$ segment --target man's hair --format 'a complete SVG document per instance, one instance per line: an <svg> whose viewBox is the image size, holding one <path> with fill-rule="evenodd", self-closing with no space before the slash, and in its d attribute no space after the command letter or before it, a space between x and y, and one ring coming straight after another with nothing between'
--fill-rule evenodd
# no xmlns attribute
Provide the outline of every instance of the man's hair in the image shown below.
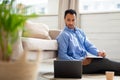
<svg viewBox="0 0 120 80"><path fill-rule="evenodd" d="M72 9L69 9L65 11L64 18L65 18L67 14L75 14L77 17L77 15L76 11Z"/></svg>

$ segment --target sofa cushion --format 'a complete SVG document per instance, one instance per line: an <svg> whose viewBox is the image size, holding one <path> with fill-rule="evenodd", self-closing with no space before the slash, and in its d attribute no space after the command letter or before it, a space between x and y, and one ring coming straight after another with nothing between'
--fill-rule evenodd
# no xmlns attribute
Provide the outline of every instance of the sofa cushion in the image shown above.
<svg viewBox="0 0 120 80"><path fill-rule="evenodd" d="M56 40L48 40L42 39L32 38L28 38L22 37L22 41L23 41L24 48L28 48L28 50L34 50L38 49L45 50L57 50L58 49L58 45Z"/></svg>
<svg viewBox="0 0 120 80"><path fill-rule="evenodd" d="M51 39L49 35L49 29L47 25L42 23L37 23L30 21L26 21L25 26L25 31L23 32L23 36L28 37L34 38L47 39Z"/></svg>
<svg viewBox="0 0 120 80"><path fill-rule="evenodd" d="M56 39L56 38L59 34L61 31L62 30L51 29L49 30L49 34L51 38L52 39Z"/></svg>

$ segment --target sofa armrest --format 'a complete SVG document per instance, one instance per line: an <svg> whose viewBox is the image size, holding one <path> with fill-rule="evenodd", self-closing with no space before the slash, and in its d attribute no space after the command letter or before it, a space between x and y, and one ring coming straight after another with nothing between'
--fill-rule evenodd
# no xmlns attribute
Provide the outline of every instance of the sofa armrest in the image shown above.
<svg viewBox="0 0 120 80"><path fill-rule="evenodd" d="M61 31L62 30L51 30L53 29L49 30L49 34L51 38L52 39L56 39L56 38L59 34Z"/></svg>

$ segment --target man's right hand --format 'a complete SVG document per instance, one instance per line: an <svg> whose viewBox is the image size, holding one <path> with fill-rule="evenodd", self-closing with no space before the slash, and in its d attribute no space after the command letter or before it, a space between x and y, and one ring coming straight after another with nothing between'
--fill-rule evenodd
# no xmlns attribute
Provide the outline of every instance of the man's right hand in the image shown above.
<svg viewBox="0 0 120 80"><path fill-rule="evenodd" d="M92 58L86 58L82 61L82 65L85 65L83 66L90 64L92 60Z"/></svg>

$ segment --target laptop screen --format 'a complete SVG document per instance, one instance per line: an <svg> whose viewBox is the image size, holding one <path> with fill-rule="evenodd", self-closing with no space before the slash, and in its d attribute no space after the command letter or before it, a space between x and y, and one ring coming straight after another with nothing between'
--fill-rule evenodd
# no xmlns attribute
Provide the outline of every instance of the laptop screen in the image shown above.
<svg viewBox="0 0 120 80"><path fill-rule="evenodd" d="M82 62L80 61L63 61L55 60L54 63L54 77L57 78L81 78L82 76Z"/></svg>

